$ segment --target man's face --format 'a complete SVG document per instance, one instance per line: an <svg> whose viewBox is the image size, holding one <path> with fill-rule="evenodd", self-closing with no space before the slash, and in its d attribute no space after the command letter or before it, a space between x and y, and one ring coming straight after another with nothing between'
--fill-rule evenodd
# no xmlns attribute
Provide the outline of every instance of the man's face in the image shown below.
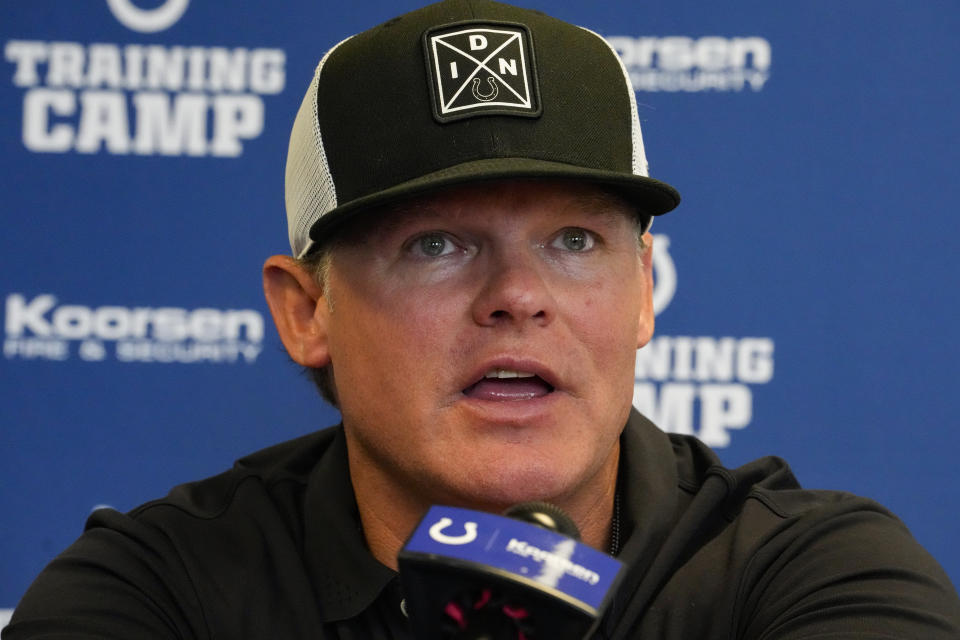
<svg viewBox="0 0 960 640"><path fill-rule="evenodd" d="M633 389L635 350L650 338L653 326L649 253L641 256L632 217L626 206L595 187L570 182L492 182L449 190L420 200L373 223L367 232L354 230L346 244L335 249L331 267L328 345L354 470L409 489L423 501L498 507L532 499L567 501L615 471L619 435L629 413Z"/></svg>

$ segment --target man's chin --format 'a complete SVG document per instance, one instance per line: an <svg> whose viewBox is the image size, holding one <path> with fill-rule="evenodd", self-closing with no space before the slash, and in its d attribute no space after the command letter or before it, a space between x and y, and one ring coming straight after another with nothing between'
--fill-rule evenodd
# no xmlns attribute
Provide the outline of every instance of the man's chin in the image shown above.
<svg viewBox="0 0 960 640"><path fill-rule="evenodd" d="M530 501L564 502L582 486L584 473L578 473L569 465L543 463L537 464L503 461L481 470L463 475L445 485L456 492L455 502L461 506L492 512L499 512L513 505Z"/></svg>

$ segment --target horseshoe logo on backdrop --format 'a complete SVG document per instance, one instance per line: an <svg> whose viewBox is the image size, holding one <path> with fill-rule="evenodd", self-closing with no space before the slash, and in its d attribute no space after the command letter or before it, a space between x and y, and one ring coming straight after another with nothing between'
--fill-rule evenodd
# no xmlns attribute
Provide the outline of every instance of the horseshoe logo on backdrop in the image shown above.
<svg viewBox="0 0 960 640"><path fill-rule="evenodd" d="M668 306L675 294L677 286L677 274L674 262L669 252L670 240L668 236L661 234L654 235L652 260L654 273L654 282L653 301L654 313L658 314Z"/></svg>
<svg viewBox="0 0 960 640"><path fill-rule="evenodd" d="M493 100L499 93L499 89L493 77L487 77L487 81L491 89L490 93L486 94L482 94L479 89L481 82L480 78L475 77L472 81L472 93L474 97L481 101L486 102Z"/></svg>
<svg viewBox="0 0 960 640"><path fill-rule="evenodd" d="M177 22L186 10L190 0L167 0L157 7L152 9L143 9L135 5L132 0L107 0L108 7L119 22L132 30L147 33L151 33L165 30Z"/></svg>
<svg viewBox="0 0 960 640"><path fill-rule="evenodd" d="M468 521L464 523L465 534L457 536L450 536L441 532L454 522L449 518L443 517L429 529L429 534L432 539L443 544L454 545L464 545L474 541L477 537L477 523Z"/></svg>

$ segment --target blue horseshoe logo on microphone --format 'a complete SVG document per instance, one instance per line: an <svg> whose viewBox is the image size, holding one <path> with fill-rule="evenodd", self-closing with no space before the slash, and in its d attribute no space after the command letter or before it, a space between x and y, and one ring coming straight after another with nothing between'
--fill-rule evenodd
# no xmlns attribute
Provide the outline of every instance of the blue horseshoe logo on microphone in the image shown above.
<svg viewBox="0 0 960 640"><path fill-rule="evenodd" d="M493 77L486 77L487 81L491 89L490 93L482 94L479 90L481 79L475 76L472 81L472 93L475 98L483 102L488 102L498 97L499 89Z"/></svg>
<svg viewBox="0 0 960 640"><path fill-rule="evenodd" d="M468 521L464 523L465 534L457 536L452 536L442 533L443 529L449 527L453 522L449 517L443 517L429 528L429 534L432 539L442 544L455 545L464 545L474 541L477 537L477 523Z"/></svg>

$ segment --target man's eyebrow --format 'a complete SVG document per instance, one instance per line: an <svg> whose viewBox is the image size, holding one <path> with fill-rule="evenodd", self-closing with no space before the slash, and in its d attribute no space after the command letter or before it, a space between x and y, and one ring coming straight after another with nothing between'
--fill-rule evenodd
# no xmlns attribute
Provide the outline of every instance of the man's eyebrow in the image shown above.
<svg viewBox="0 0 960 640"><path fill-rule="evenodd" d="M421 203L413 201L407 202L393 203L372 208L358 213L353 220L346 221L338 231L337 243L356 245L368 243L375 236L385 236L395 232L398 227L418 215L424 215L429 209Z"/></svg>
<svg viewBox="0 0 960 640"><path fill-rule="evenodd" d="M576 195L571 201L568 208L574 207L610 220L625 215L638 215L637 208L624 198L614 193L602 191L592 193Z"/></svg>
<svg viewBox="0 0 960 640"><path fill-rule="evenodd" d="M433 214L437 216L441 214L431 205L415 201L392 204L371 212L372 222L375 233L382 235L387 235L396 231L400 226L418 218Z"/></svg>

